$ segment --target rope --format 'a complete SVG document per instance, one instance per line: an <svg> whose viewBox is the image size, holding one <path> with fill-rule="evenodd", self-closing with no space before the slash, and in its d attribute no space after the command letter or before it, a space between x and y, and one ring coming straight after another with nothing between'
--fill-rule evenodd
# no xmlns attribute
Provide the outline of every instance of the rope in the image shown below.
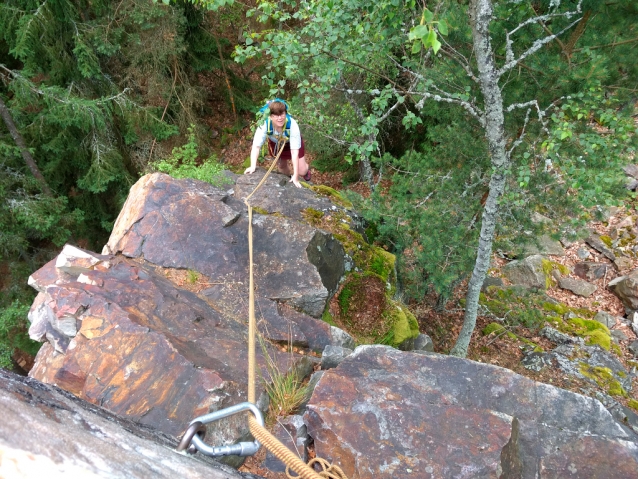
<svg viewBox="0 0 638 479"><path fill-rule="evenodd" d="M254 437L287 466L286 472L289 478L316 479L348 479L338 466L331 465L323 459L315 458L307 465L266 429L261 426L253 416L249 414L249 428ZM278 153L267 172L252 192L246 198L244 202L248 208L248 218L249 222L248 231L249 261L249 317L248 340L248 401L254 404L256 399L255 387L256 381L256 359L255 355L256 333L256 326L254 298L253 251L252 208L248 200L260 189L278 162L287 140L285 137L278 141ZM317 462L323 469L321 473L316 473L312 467ZM300 475L296 476L290 475L289 468ZM279 142L283 142L280 149Z"/></svg>

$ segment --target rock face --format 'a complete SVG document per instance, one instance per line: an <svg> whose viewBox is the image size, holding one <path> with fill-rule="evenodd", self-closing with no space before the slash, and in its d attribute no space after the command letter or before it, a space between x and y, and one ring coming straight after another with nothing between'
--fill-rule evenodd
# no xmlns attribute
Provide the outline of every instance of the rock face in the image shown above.
<svg viewBox="0 0 638 479"><path fill-rule="evenodd" d="M258 174L238 177L234 198L224 191L194 179L176 181L165 175L157 173L144 177L134 185L115 226L106 248L109 253L121 253L127 257L138 258L160 266L191 269L206 275L212 282L226 284L247 284L248 245L246 207L238 199L247 196L261 178ZM260 285L260 295L281 302L290 304L314 317L321 315L327 301L335 291L344 272L345 253L340 243L331 235L300 222L302 210L312 205L316 210L333 208L330 201L306 190L294 193L305 197L292 196L291 189L280 186L281 174L269 177L260 193L250 203L270 213L285 213L287 216L255 214L253 219L255 282Z"/></svg>
<svg viewBox="0 0 638 479"><path fill-rule="evenodd" d="M533 381L502 368L445 356L405 353L382 346L361 346L336 368L324 373L309 404L305 417L309 435L314 438L317 455L338 461L349 478L564 478L568 477L589 478L609 477L609 471L613 470L615 477L638 478L638 447L633 436L616 423L608 411L596 400Z"/></svg>
<svg viewBox="0 0 638 479"><path fill-rule="evenodd" d="M133 187L102 256L67 245L59 256L32 275L28 281L39 293L29 313L31 338L45 342L29 375L41 381L57 385L83 399L174 436L179 436L193 418L246 400L247 377L248 257L246 207L232 194L196 180L175 180L161 173L145 176ZM300 209L309 204L331 211L337 208L326 198L292 187L282 188L273 175L261 196L252 202L268 211L281 202L292 218L255 213L253 220L256 303L260 333L268 340L303 347L320 352L328 345L341 345L347 334L309 315L320 316L344 272L345 253L340 243L330 234L302 223ZM246 420L238 415L208 426L207 441L215 446L233 442L248 434ZM197 295L166 279L165 268L190 269L206 275L210 287ZM265 349L281 371L312 368L308 358L282 352L266 343ZM237 179L239 191L260 179L258 174ZM261 348L257 348L257 361L265 380L269 377ZM313 198L290 199L291 192ZM264 409L268 403L264 393L258 406Z"/></svg>
<svg viewBox="0 0 638 479"><path fill-rule="evenodd" d="M177 477L216 479L239 479L246 476L203 456L188 457L174 452L177 443L172 438L153 429L119 417L99 407L79 399L57 388L0 369L0 413L3 419L0 423L0 476L15 479L31 479L37 477L60 477L127 479L173 479Z"/></svg>

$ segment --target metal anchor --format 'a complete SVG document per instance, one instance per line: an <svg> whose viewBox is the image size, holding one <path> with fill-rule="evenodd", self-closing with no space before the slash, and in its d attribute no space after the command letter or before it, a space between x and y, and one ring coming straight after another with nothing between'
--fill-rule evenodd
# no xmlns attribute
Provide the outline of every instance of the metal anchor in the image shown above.
<svg viewBox="0 0 638 479"><path fill-rule="evenodd" d="M177 451L180 452L184 451L193 454L199 451L209 456L216 457L229 455L248 456L255 454L259 449L261 445L257 440L250 442L240 442L234 445L220 446L215 447L207 445L203 440L205 436L205 425L212 422L246 411L251 411L260 425L264 428L264 421L260 410L253 403L245 402L236 405L198 417L191 421L178 446Z"/></svg>

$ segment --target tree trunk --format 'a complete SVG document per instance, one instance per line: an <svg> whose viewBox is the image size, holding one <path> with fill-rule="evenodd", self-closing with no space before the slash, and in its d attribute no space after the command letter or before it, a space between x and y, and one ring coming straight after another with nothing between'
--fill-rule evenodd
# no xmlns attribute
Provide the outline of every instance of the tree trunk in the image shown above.
<svg viewBox="0 0 638 479"><path fill-rule="evenodd" d="M28 150L23 138L17 129L14 123L9 110L6 106L1 96L0 99L0 115L4 121L13 139L18 147L25 162L40 185L42 192L49 196L53 196L52 192L47 184L36 163Z"/></svg>
<svg viewBox="0 0 638 479"><path fill-rule="evenodd" d="M479 72L479 81L485 104L485 133L488 143L492 169L488 195L483 213L476 262L468 286L463 326L456 343L451 352L455 356L466 357L472 333L475 329L480 291L490 264L496 223L499 209L498 200L504 190L509 159L506 152L506 140L504 126L503 102L499 85L499 79L489 36L489 26L492 19L492 4L490 0L471 0L470 5L470 21L472 26L474 51Z"/></svg>

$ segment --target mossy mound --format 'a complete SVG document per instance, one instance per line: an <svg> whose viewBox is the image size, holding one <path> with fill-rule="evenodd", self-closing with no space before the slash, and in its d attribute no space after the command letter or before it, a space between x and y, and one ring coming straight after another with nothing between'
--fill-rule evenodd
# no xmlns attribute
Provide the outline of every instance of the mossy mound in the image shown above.
<svg viewBox="0 0 638 479"><path fill-rule="evenodd" d="M610 396L628 397L628 394L622 386L620 382L616 379L611 369L599 366L593 367L581 361L580 366L580 371L582 375L594 381L599 387L607 392Z"/></svg>
<svg viewBox="0 0 638 479"><path fill-rule="evenodd" d="M557 323L558 330L564 333L584 338L587 345L598 345L608 351L611 349L611 334L608 328L604 325L596 321L582 318L573 318L566 321L559 320Z"/></svg>
<svg viewBox="0 0 638 479"><path fill-rule="evenodd" d="M331 314L328 322L332 322L343 328L353 335L357 343L365 344L370 343L379 343L386 344L396 347L407 339L416 337L419 333L419 328L417 320L407 307L389 297L386 284L379 275L373 274L354 273L347 278L337 298L338 311L333 311L334 315Z"/></svg>

